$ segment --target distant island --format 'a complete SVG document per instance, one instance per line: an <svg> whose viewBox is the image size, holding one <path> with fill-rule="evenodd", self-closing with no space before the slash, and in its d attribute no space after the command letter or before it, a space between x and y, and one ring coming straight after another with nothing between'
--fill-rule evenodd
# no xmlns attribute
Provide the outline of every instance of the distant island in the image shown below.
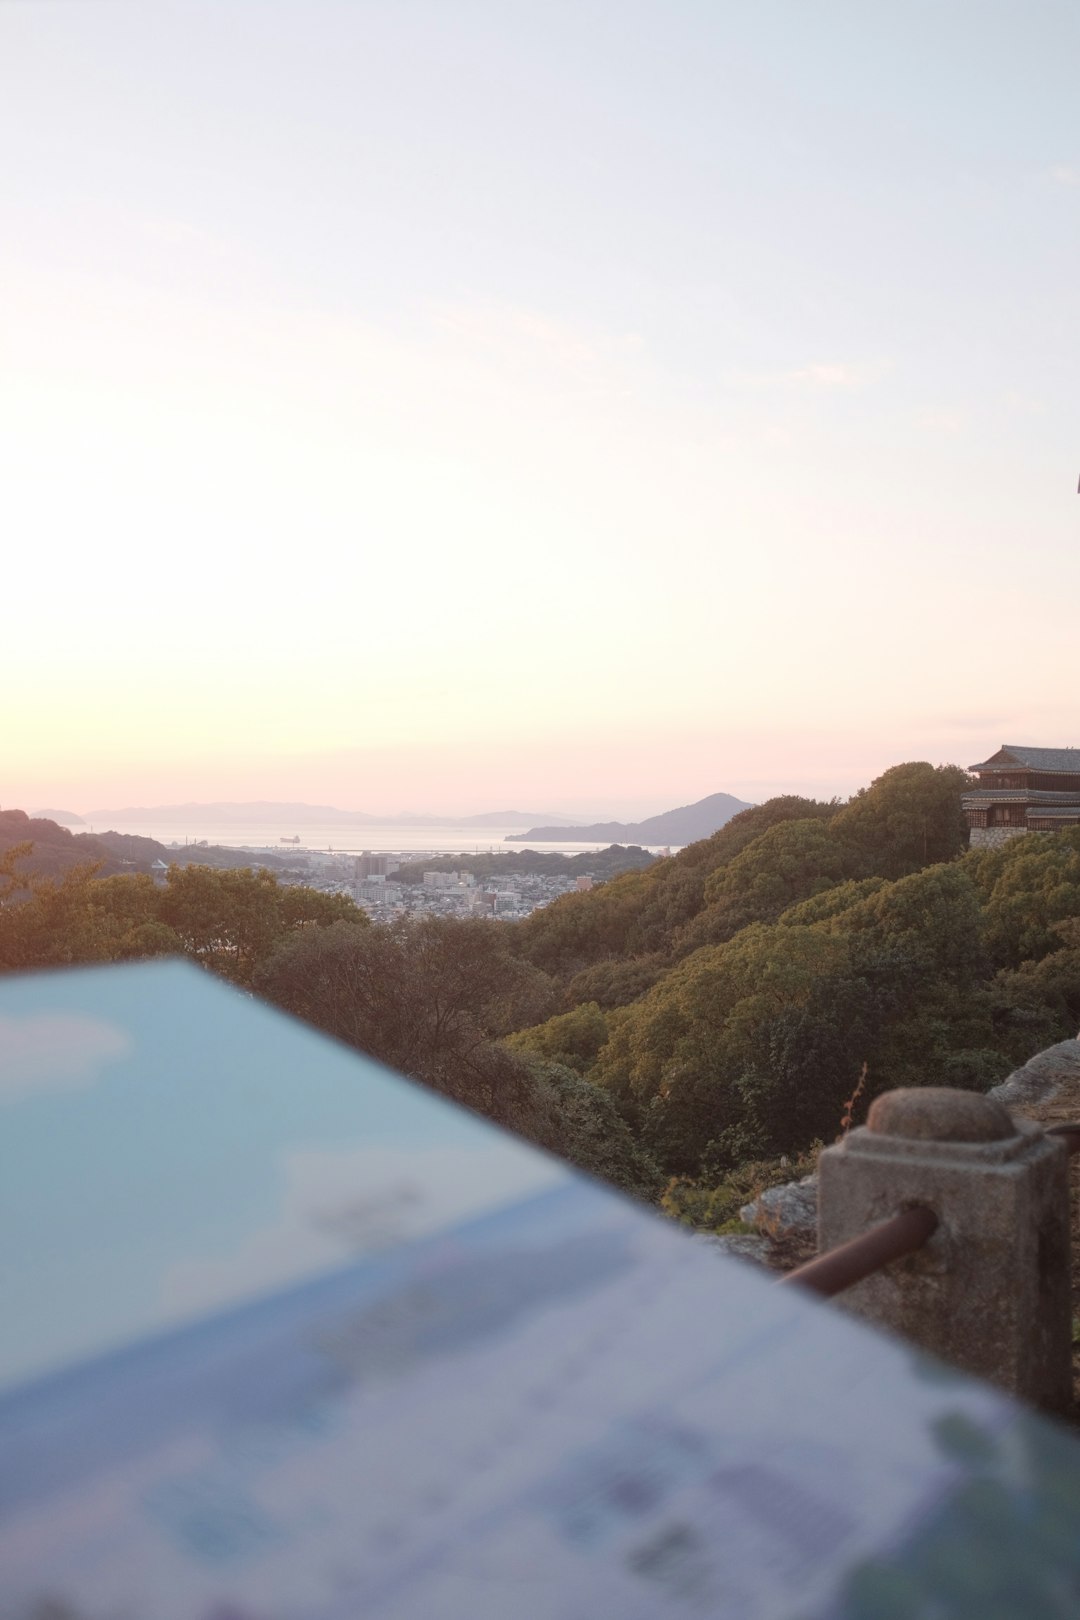
<svg viewBox="0 0 1080 1620"><path fill-rule="evenodd" d="M512 810L504 810L465 816L383 818L401 824L424 824L503 827L521 824L525 825L542 821L561 826L572 822L574 818L555 812L523 812Z"/></svg>
<svg viewBox="0 0 1080 1620"><path fill-rule="evenodd" d="M84 818L73 812L51 808L42 808L28 812L32 818L49 820L61 826L75 826L84 825Z"/></svg>
<svg viewBox="0 0 1080 1620"><path fill-rule="evenodd" d="M555 826L574 819L551 811L493 811L470 815L401 813L376 814L300 802L255 801L227 802L191 802L167 805L96 809L70 819L81 824L116 826L133 823L144 826L185 824L195 831L200 825L222 826L234 822L244 826L288 824L298 827L316 827L321 825L426 826L491 827L524 826L541 821ZM59 813L39 812L53 820L61 820Z"/></svg>
<svg viewBox="0 0 1080 1620"><path fill-rule="evenodd" d="M685 845L710 836L739 813L753 807L748 803L721 791L691 805L666 811L636 823L607 822L584 825L551 825L534 827L524 833L506 835L505 841L596 842Z"/></svg>

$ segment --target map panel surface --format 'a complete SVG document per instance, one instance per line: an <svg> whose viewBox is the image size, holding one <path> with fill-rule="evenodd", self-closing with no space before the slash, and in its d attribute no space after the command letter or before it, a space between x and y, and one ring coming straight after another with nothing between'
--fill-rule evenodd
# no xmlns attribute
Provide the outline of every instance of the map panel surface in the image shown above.
<svg viewBox="0 0 1080 1620"><path fill-rule="evenodd" d="M187 965L158 963L6 979L0 986L0 1620L509 1620L660 1620L685 1614L752 1620L899 1620L903 1617L1073 1616L1080 1611L1080 1449L1065 1432L739 1262L721 1258L648 1211Z"/></svg>

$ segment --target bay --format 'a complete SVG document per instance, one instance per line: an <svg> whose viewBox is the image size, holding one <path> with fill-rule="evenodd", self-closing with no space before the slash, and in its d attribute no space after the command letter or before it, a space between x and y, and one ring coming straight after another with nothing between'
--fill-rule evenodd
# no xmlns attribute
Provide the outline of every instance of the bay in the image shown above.
<svg viewBox="0 0 1080 1620"><path fill-rule="evenodd" d="M202 843L221 847L267 851L285 855L292 851L327 851L414 854L472 854L489 851L520 854L525 848L569 854L586 853L607 848L611 840L596 842L505 842L507 834L521 834L521 826L475 828L451 824L418 826L391 822L361 825L330 822L299 827L273 822L245 825L235 822L210 823L200 819L195 823L126 820L109 825L87 825L76 830L99 833L113 831L150 837L169 846ZM662 846L644 846L657 850Z"/></svg>

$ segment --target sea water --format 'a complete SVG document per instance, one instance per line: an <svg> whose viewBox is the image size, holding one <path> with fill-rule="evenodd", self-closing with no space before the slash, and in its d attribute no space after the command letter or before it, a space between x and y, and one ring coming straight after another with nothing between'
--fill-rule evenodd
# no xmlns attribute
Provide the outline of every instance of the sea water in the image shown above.
<svg viewBox="0 0 1080 1620"><path fill-rule="evenodd" d="M166 845L205 842L211 845L288 853L289 849L315 851L437 853L519 852L525 848L569 854L584 853L607 848L611 839L597 842L562 841L506 842L507 836L528 830L519 826L475 827L446 824L420 826L390 822L366 824L335 823L298 825L270 822L159 821L147 819L80 826L72 831L103 833L109 830L153 838Z"/></svg>

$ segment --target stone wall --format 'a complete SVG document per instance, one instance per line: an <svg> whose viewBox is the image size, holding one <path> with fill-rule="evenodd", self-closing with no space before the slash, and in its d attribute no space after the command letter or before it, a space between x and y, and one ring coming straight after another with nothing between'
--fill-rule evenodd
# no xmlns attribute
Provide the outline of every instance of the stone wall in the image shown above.
<svg viewBox="0 0 1080 1620"><path fill-rule="evenodd" d="M972 828L970 832L970 848L994 848L999 847L1016 837L1026 835L1028 829L1023 827L1001 827Z"/></svg>

